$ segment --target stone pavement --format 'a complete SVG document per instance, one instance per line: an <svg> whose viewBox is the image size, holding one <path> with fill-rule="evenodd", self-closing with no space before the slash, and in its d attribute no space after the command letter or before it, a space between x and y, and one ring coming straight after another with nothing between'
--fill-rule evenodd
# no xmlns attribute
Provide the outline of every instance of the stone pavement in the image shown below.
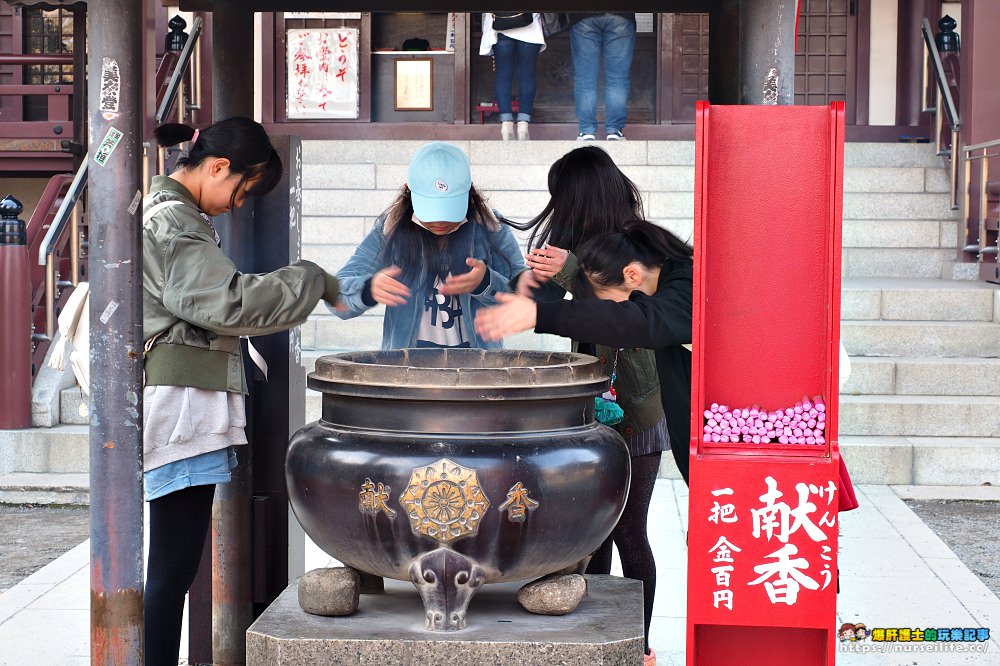
<svg viewBox="0 0 1000 666"><path fill-rule="evenodd" d="M927 491L909 487L857 486L861 508L842 516L840 547L841 593L838 599L837 624L863 622L869 629L879 627L989 627L989 642L943 644L946 649L964 647L964 652L908 652L906 644L863 642L840 645L837 663L847 666L927 666L990 665L1000 663L1000 601L904 503L901 497L927 496ZM0 596L0 666L82 666L89 663L89 545L86 541ZM687 489L681 481L658 479L650 511L650 537L658 565L658 584L650 641L661 666L684 665ZM943 496L967 495L977 499L1000 499L996 489L950 489ZM328 565L329 558L315 548L308 548L305 569ZM971 652L973 646L986 652Z"/></svg>

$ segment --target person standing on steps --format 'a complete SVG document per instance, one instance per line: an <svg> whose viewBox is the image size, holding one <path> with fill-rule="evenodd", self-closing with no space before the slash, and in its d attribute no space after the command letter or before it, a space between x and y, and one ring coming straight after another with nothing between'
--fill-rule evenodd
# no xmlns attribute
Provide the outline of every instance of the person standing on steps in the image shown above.
<svg viewBox="0 0 1000 666"><path fill-rule="evenodd" d="M482 35L480 55L492 55L494 59L495 87L501 124L501 140L506 141L515 140L515 118L512 107L515 60L518 79L519 107L516 119L516 139L522 141L529 140L529 125L531 121L536 87L536 65L539 53L546 48L541 13L513 12L484 12L482 19Z"/></svg>
<svg viewBox="0 0 1000 666"><path fill-rule="evenodd" d="M574 76L574 99L579 132L577 141L595 141L597 126L597 90L600 62L603 56L605 77L605 127L607 140L625 140L624 129L627 119L627 107L630 85L629 78L636 38L636 21L634 13L605 13L601 14L570 14L570 38Z"/></svg>

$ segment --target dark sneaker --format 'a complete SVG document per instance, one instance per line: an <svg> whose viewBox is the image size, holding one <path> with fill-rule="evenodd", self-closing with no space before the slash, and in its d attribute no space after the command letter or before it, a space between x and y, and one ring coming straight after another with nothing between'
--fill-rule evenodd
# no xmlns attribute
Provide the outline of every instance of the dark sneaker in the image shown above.
<svg viewBox="0 0 1000 666"><path fill-rule="evenodd" d="M595 135L591 133L581 133L577 136L577 141L595 141Z"/></svg>
<svg viewBox="0 0 1000 666"><path fill-rule="evenodd" d="M616 130L608 133L606 139L609 141L623 141L627 139L623 134L621 130Z"/></svg>

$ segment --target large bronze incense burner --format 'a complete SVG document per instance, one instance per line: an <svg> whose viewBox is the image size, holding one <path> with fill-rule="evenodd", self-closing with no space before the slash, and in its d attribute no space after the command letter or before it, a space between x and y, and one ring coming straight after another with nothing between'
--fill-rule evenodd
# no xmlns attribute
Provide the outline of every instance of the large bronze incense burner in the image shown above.
<svg viewBox="0 0 1000 666"><path fill-rule="evenodd" d="M322 419L295 433L287 455L286 475L292 507L303 528L320 547L349 567L380 576L412 581L423 598L428 630L464 629L468 600L483 583L531 579L571 566L595 550L614 528L625 503L629 479L629 455L618 433L594 421L594 399L608 384L597 359L580 354L506 350L450 349L414 349L336 354L319 359L308 386L323 393Z"/></svg>

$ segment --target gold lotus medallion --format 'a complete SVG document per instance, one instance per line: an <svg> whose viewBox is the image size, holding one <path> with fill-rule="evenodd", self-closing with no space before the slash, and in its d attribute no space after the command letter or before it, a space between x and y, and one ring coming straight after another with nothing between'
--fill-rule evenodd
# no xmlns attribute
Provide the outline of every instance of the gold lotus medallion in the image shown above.
<svg viewBox="0 0 1000 666"><path fill-rule="evenodd" d="M413 469L409 483L399 500L406 511L413 531L445 543L477 533L479 524L491 503L480 488L476 470L464 467L446 459L441 459L427 466Z"/></svg>

